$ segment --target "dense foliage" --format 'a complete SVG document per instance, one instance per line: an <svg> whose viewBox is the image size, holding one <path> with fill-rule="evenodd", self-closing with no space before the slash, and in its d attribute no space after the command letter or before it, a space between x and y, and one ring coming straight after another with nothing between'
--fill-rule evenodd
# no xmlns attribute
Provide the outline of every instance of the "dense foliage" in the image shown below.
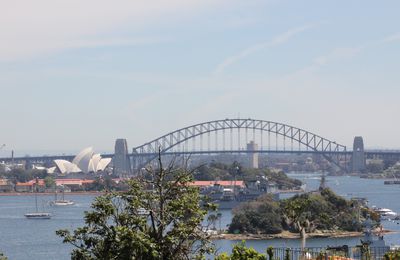
<svg viewBox="0 0 400 260"><path fill-rule="evenodd" d="M279 203L273 200L272 195L265 195L252 202L244 203L234 210L234 216L232 222L229 227L229 231L232 233L236 232L245 233L257 233L276 234L282 232L282 214Z"/></svg>
<svg viewBox="0 0 400 260"><path fill-rule="evenodd" d="M82 187L82 190L89 191L125 191L129 189L129 185L125 182L118 182L118 183L113 180L111 176L103 176L99 177L95 177L94 182L89 184Z"/></svg>
<svg viewBox="0 0 400 260"><path fill-rule="evenodd" d="M279 189L289 189L298 188L302 185L301 181L296 179L290 178L283 172L274 172L267 169L262 169L262 171L268 179L269 180L273 182L277 183ZM253 170L255 169L250 169Z"/></svg>
<svg viewBox="0 0 400 260"><path fill-rule="evenodd" d="M73 259L144 259L148 260L175 259L200 259L204 254L212 252L212 248L209 243L208 236L200 226L207 213L207 209L201 208L199 203L200 199L198 189L188 184L193 181L191 172L180 169L176 169L171 165L164 170L160 158L158 170L149 169L147 173L151 178L144 177L130 182L129 191L125 192L111 192L97 198L92 205L92 210L85 213L85 221L86 225L71 232L67 230L60 230L56 233L63 238L64 242L76 246L71 255Z"/></svg>
<svg viewBox="0 0 400 260"><path fill-rule="evenodd" d="M267 258L265 255L258 252L253 248L247 248L244 242L240 242L242 243L235 244L232 250L232 254L230 255L224 253L220 255L215 258L217 260L267 260Z"/></svg>
<svg viewBox="0 0 400 260"><path fill-rule="evenodd" d="M270 181L276 183L279 189L288 189L299 188L302 184L300 180L289 178L285 173L281 172L273 172L266 168L260 169L252 169L244 168L236 162L230 165L228 165L221 163L214 162L207 165L203 165L198 168L194 171L194 178L197 180L232 180L234 179L239 180L250 181L254 181L261 177L266 177Z"/></svg>
<svg viewBox="0 0 400 260"><path fill-rule="evenodd" d="M400 260L400 252L399 250L396 250L388 252L384 255L384 259L387 260Z"/></svg>
<svg viewBox="0 0 400 260"><path fill-rule="evenodd" d="M5 256L4 255L1 251L0 254L0 260L7 260L9 259Z"/></svg>
<svg viewBox="0 0 400 260"><path fill-rule="evenodd" d="M8 172L4 172L0 174L1 177L11 180L15 185L18 182L27 182L36 178L43 179L50 176L47 172L46 170L38 170L34 169L28 170L17 168Z"/></svg>
<svg viewBox="0 0 400 260"><path fill-rule="evenodd" d="M356 207L353 203L337 195L329 189L324 189L319 192L306 193L284 200L278 202L267 196L260 197L256 201L245 203L234 210L234 216L229 229L230 232L274 234L285 230L293 232L313 232L317 230L332 230L355 231L360 231L362 226L358 218L363 219L368 214L373 214L368 209ZM372 215L375 219L377 216Z"/></svg>
<svg viewBox="0 0 400 260"><path fill-rule="evenodd" d="M335 194L329 189L325 189L318 193L310 193L299 195L287 200L282 201L281 205L283 209L285 225L290 231L299 232L300 226L304 226L307 232L312 232L316 230L331 230L338 229L348 231L357 231L361 230L361 223L357 221L357 210L350 205L350 202Z"/></svg>

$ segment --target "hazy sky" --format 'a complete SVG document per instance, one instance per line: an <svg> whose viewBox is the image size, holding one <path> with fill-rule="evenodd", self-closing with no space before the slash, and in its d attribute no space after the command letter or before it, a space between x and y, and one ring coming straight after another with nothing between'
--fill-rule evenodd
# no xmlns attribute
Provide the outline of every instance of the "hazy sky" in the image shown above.
<svg viewBox="0 0 400 260"><path fill-rule="evenodd" d="M306 129L343 144L351 145L354 135L362 135L367 147L400 148L400 71L400 1L337 0L333 1L255 0L157 0L151 1L67 0L0 0L0 108L1 112L0 143L5 143L7 150L43 150L76 151L87 146L94 146L97 151L112 151L115 138L126 137L131 148L176 129L205 121L235 117L251 118L277 121Z"/></svg>

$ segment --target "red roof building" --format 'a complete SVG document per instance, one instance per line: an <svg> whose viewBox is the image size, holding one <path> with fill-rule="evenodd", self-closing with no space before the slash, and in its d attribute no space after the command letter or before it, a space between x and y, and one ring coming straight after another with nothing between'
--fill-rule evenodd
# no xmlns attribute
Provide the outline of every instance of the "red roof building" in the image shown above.
<svg viewBox="0 0 400 260"><path fill-rule="evenodd" d="M15 186L15 190L18 192L32 192L34 191L34 187L36 184L37 182L37 188L39 192L43 192L45 187L45 184L43 179L37 179L39 180L34 179L27 182L22 182L24 183L18 182Z"/></svg>

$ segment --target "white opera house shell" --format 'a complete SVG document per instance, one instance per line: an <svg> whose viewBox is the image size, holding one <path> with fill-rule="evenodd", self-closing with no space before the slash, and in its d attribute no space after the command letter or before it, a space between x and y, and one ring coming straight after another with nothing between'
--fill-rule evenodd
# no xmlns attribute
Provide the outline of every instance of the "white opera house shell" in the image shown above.
<svg viewBox="0 0 400 260"><path fill-rule="evenodd" d="M110 158L101 158L101 154L95 154L92 147L88 147L83 150L76 155L72 162L64 160L54 160L57 168L62 174L75 173L81 172L85 173L103 171L110 163L112 159Z"/></svg>

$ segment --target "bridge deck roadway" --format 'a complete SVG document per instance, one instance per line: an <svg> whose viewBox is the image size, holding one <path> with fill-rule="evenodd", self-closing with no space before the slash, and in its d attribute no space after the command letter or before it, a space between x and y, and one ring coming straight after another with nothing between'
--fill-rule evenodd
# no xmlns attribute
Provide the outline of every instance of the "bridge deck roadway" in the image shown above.
<svg viewBox="0 0 400 260"><path fill-rule="evenodd" d="M309 150L291 151L293 150L261 150L257 151L239 150L228 150L224 151L218 150L212 150L208 151L197 151L175 152L172 151L163 153L163 155L186 155L219 154L247 154L252 153L275 154L328 154L347 155L351 155L353 151L339 152L325 152ZM12 158L10 157L0 158L0 162L8 163L13 161L16 162L22 161L43 162L55 160L60 159L67 160L71 161L76 155L55 155L53 156L32 156L16 157ZM387 156L391 156L400 157L400 151L386 151L365 151L365 156L369 158L374 157ZM130 154L131 157L140 156L154 156L158 154L154 153L142 153L140 154ZM115 154L102 154L101 156L104 158L112 158Z"/></svg>

